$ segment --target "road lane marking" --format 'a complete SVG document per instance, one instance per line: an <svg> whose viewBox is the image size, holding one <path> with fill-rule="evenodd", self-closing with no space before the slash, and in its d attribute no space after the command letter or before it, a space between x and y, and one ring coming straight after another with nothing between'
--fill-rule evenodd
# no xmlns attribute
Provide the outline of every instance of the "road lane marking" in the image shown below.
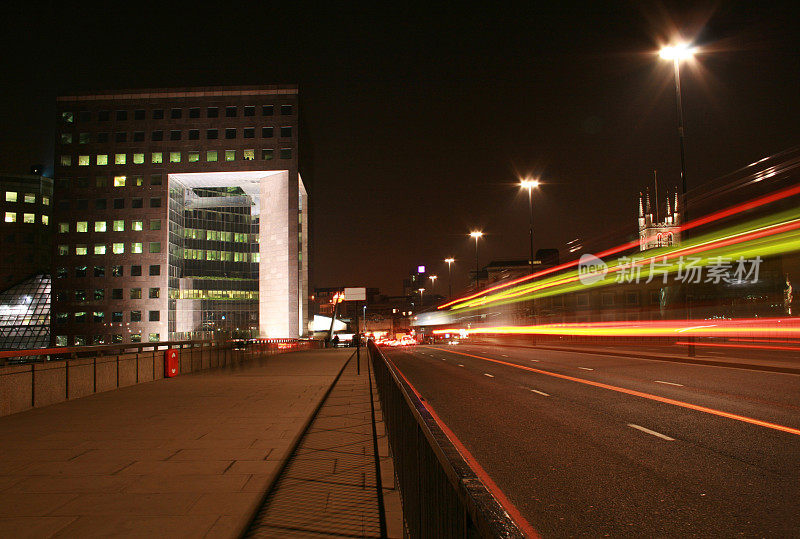
<svg viewBox="0 0 800 539"><path fill-rule="evenodd" d="M534 359L530 359L531 362L539 362L539 360Z"/></svg>
<svg viewBox="0 0 800 539"><path fill-rule="evenodd" d="M548 397L551 396L547 393L534 389L530 389L530 391L538 394L544 396Z"/></svg>
<svg viewBox="0 0 800 539"><path fill-rule="evenodd" d="M484 373L484 377L485 376L492 378L494 377L493 375L486 373Z"/></svg>
<svg viewBox="0 0 800 539"><path fill-rule="evenodd" d="M458 364L459 367L464 367L464 365L462 364Z"/></svg>
<svg viewBox="0 0 800 539"><path fill-rule="evenodd" d="M510 357L508 355L502 354L501 353L502 357Z"/></svg>
<svg viewBox="0 0 800 539"><path fill-rule="evenodd" d="M680 387L684 387L684 385L683 384L675 383L667 381L655 380L656 383L665 384Z"/></svg>
<svg viewBox="0 0 800 539"><path fill-rule="evenodd" d="M800 429L760 420L707 407L693 404L652 394L594 381L579 378L536 368L519 365L495 359L443 349L438 350L483 360L515 368L596 387L610 390L671 405L739 421L750 424L784 432L800 436Z"/></svg>
<svg viewBox="0 0 800 539"><path fill-rule="evenodd" d="M665 440L668 441L675 441L675 439L655 431L646 428L639 425L629 423L627 426Z"/></svg>
<svg viewBox="0 0 800 539"><path fill-rule="evenodd" d="M595 369L591 368L583 367L577 367L580 369L589 371L593 371Z"/></svg>
<svg viewBox="0 0 800 539"><path fill-rule="evenodd" d="M428 410L431 417L465 460L474 473L520 528L524 535L533 539L539 539L541 536L525 518L499 487L456 435L441 419L428 402L424 401L420 393L410 382L406 377L388 357L383 356L391 367L405 382L418 399L421 406Z"/></svg>

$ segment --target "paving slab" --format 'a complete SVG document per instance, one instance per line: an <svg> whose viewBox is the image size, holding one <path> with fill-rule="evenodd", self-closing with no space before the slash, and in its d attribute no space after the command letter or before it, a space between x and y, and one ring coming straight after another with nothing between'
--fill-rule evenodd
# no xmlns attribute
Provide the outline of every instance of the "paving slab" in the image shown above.
<svg viewBox="0 0 800 539"><path fill-rule="evenodd" d="M0 537L106 536L236 537L249 520L301 432L353 350L331 349L273 355L231 368L215 369L127 387L0 418Z"/></svg>

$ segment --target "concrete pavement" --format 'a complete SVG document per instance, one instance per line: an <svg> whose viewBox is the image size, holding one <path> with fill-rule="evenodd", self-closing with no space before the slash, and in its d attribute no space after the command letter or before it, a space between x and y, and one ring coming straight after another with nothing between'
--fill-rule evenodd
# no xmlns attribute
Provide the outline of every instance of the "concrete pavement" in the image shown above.
<svg viewBox="0 0 800 539"><path fill-rule="evenodd" d="M252 361L236 367L213 370L129 387L0 418L0 537L78 536L85 537L109 536L232 537L241 533L312 414L353 351L349 348L289 353Z"/></svg>

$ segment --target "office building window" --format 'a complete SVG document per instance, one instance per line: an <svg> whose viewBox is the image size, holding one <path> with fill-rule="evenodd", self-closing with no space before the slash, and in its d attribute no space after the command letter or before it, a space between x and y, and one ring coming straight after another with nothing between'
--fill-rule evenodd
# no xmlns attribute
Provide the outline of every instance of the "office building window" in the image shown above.
<svg viewBox="0 0 800 539"><path fill-rule="evenodd" d="M161 164L163 161L163 154L160 152L155 152L151 154L151 162L154 164Z"/></svg>
<svg viewBox="0 0 800 539"><path fill-rule="evenodd" d="M161 130L157 130L152 132L151 136L151 140L154 141L163 141L163 131Z"/></svg>
<svg viewBox="0 0 800 539"><path fill-rule="evenodd" d="M60 158L60 165L63 166L71 166L71 156L67 155L61 155Z"/></svg>
<svg viewBox="0 0 800 539"><path fill-rule="evenodd" d="M140 322L142 318L141 316L141 312L140 310L136 310L134 311L130 311L130 321L133 322Z"/></svg>
<svg viewBox="0 0 800 539"><path fill-rule="evenodd" d="M149 333L149 342L154 343L160 342L160 334L158 333Z"/></svg>
<svg viewBox="0 0 800 539"><path fill-rule="evenodd" d="M97 142L105 144L109 141L109 133L105 132L102 132L97 134Z"/></svg>
<svg viewBox="0 0 800 539"><path fill-rule="evenodd" d="M142 131L137 131L133 133L133 141L136 142L144 142L145 138L145 133Z"/></svg>
<svg viewBox="0 0 800 539"><path fill-rule="evenodd" d="M253 149L246 149L244 150L243 151L243 159L246 160L254 160L255 150Z"/></svg>
<svg viewBox="0 0 800 539"><path fill-rule="evenodd" d="M97 300L104 300L105 296L105 289L101 288L99 288L94 290L94 299Z"/></svg>
<svg viewBox="0 0 800 539"><path fill-rule="evenodd" d="M150 222L150 230L161 230L161 220L159 219L151 219Z"/></svg>
<svg viewBox="0 0 800 539"><path fill-rule="evenodd" d="M236 137L236 131L238 131L234 128L226 128L225 131L225 138L228 139L235 139Z"/></svg>
<svg viewBox="0 0 800 539"><path fill-rule="evenodd" d="M112 299L119 300L123 299L123 289L121 288L115 288L113 289L112 290Z"/></svg>
<svg viewBox="0 0 800 539"><path fill-rule="evenodd" d="M113 243L112 246L112 250L113 254L124 254L124 243Z"/></svg>
<svg viewBox="0 0 800 539"><path fill-rule="evenodd" d="M152 118L155 119L163 119L164 117L164 110L162 109L156 109L152 111Z"/></svg>
<svg viewBox="0 0 800 539"><path fill-rule="evenodd" d="M141 343L141 341L142 337L141 332L130 333L130 342L133 343Z"/></svg>
<svg viewBox="0 0 800 539"><path fill-rule="evenodd" d="M207 129L206 134L208 140L214 140L218 138L218 130L216 129Z"/></svg>
<svg viewBox="0 0 800 539"><path fill-rule="evenodd" d="M215 150L208 150L206 154L206 158L208 162L216 162L217 160L217 151Z"/></svg>
<svg viewBox="0 0 800 539"><path fill-rule="evenodd" d="M105 266L94 266L94 277L104 277L105 275Z"/></svg>
<svg viewBox="0 0 800 539"><path fill-rule="evenodd" d="M121 198L117 198L113 199L113 208L116 209L124 209L125 207L125 199Z"/></svg>
<svg viewBox="0 0 800 539"><path fill-rule="evenodd" d="M31 213L24 213L23 216L23 223L32 224L36 223L35 214Z"/></svg>
<svg viewBox="0 0 800 539"><path fill-rule="evenodd" d="M149 321L151 322L155 322L160 321L160 311L149 311Z"/></svg>
<svg viewBox="0 0 800 539"><path fill-rule="evenodd" d="M274 157L274 149L262 149L261 154L262 161L263 160L272 160Z"/></svg>
<svg viewBox="0 0 800 539"><path fill-rule="evenodd" d="M122 277L124 274L123 266L119 265L112 265L111 268L111 275L114 277Z"/></svg>
<svg viewBox="0 0 800 539"><path fill-rule="evenodd" d="M102 255L106 254L106 245L104 244L95 244L94 246L93 253L96 255Z"/></svg>
<svg viewBox="0 0 800 539"><path fill-rule="evenodd" d="M77 244L75 247L75 254L79 256L83 256L88 254L88 246L84 244Z"/></svg>
<svg viewBox="0 0 800 539"><path fill-rule="evenodd" d="M265 116L272 116L274 113L274 105L262 105L262 115Z"/></svg>
<svg viewBox="0 0 800 539"><path fill-rule="evenodd" d="M272 138L274 134L274 129L275 128L267 126L269 127L262 127L261 132L261 137L264 138Z"/></svg>
<svg viewBox="0 0 800 539"><path fill-rule="evenodd" d="M74 316L75 320L75 323L85 323L86 321L86 312L80 311L82 312L75 312Z"/></svg>
<svg viewBox="0 0 800 539"><path fill-rule="evenodd" d="M235 150L225 150L225 161L234 161L235 159Z"/></svg>
<svg viewBox="0 0 800 539"><path fill-rule="evenodd" d="M156 276L160 275L160 270L161 266L159 265L150 265L149 270L149 275L152 276Z"/></svg>
<svg viewBox="0 0 800 539"><path fill-rule="evenodd" d="M69 231L69 223L67 222L59 222L58 225L58 232L61 233L68 233Z"/></svg>
<svg viewBox="0 0 800 539"><path fill-rule="evenodd" d="M130 291L130 299L141 299L142 297L142 289L140 288L131 288Z"/></svg>
<svg viewBox="0 0 800 539"><path fill-rule="evenodd" d="M105 221L95 221L94 224L94 231L97 232L106 232L107 228L107 222Z"/></svg>
<svg viewBox="0 0 800 539"><path fill-rule="evenodd" d="M43 225L48 225L49 223L49 216L43 214L41 220Z"/></svg>
<svg viewBox="0 0 800 539"><path fill-rule="evenodd" d="M199 129L190 129L188 132L188 139L191 140L199 140L199 133L200 133Z"/></svg>
<svg viewBox="0 0 800 539"><path fill-rule="evenodd" d="M105 199L96 199L95 202L95 209L99 209L103 210L107 208L107 200Z"/></svg>
<svg viewBox="0 0 800 539"><path fill-rule="evenodd" d="M141 109L138 109L134 111L134 119L137 120L145 120L145 110Z"/></svg>
<svg viewBox="0 0 800 539"><path fill-rule="evenodd" d="M255 130L255 128L251 127L249 128L244 128L243 131L243 138L254 138Z"/></svg>
<svg viewBox="0 0 800 539"><path fill-rule="evenodd" d="M94 311L93 314L93 322L98 323L104 322L104 312L102 311Z"/></svg>
<svg viewBox="0 0 800 539"><path fill-rule="evenodd" d="M61 115L61 120L66 123L74 123L74 113L72 112L62 112Z"/></svg>
<svg viewBox="0 0 800 539"><path fill-rule="evenodd" d="M170 152L170 162L173 163L180 163L181 159L181 152Z"/></svg>
<svg viewBox="0 0 800 539"><path fill-rule="evenodd" d="M90 139L90 134L88 133L79 133L78 138L78 143L81 144L85 144L89 143Z"/></svg>
<svg viewBox="0 0 800 539"><path fill-rule="evenodd" d="M134 153L132 158L134 164L143 164L144 162L144 153Z"/></svg>
<svg viewBox="0 0 800 539"><path fill-rule="evenodd" d="M78 278L85 278L87 275L87 266L77 266L75 269L75 277Z"/></svg>
<svg viewBox="0 0 800 539"><path fill-rule="evenodd" d="M7 191L5 194L5 198L6 202L17 202L18 196L17 192Z"/></svg>
<svg viewBox="0 0 800 539"><path fill-rule="evenodd" d="M112 314L111 321L114 322L122 322L123 320L123 313L120 311L113 311ZM120 336L120 343L121 341L121 334Z"/></svg>
<svg viewBox="0 0 800 539"><path fill-rule="evenodd" d="M78 121L81 122L87 122L91 121L91 112L87 111L79 111L78 114Z"/></svg>
<svg viewBox="0 0 800 539"><path fill-rule="evenodd" d="M106 154L100 154L96 155L96 164L99 166L104 166L108 164L108 155Z"/></svg>
<svg viewBox="0 0 800 539"><path fill-rule="evenodd" d="M150 198L150 207L153 208L157 208L161 207L161 198L159 197L152 197L154 198Z"/></svg>
<svg viewBox="0 0 800 539"><path fill-rule="evenodd" d="M4 221L7 223L12 223L17 222L17 216L16 212L5 212L5 217Z"/></svg>
<svg viewBox="0 0 800 539"><path fill-rule="evenodd" d="M283 138L290 138L292 135L292 127L290 126L282 126L280 129L280 136Z"/></svg>
<svg viewBox="0 0 800 539"><path fill-rule="evenodd" d="M280 153L280 158L283 159L291 159L292 157L292 149L290 148L281 148Z"/></svg>
<svg viewBox="0 0 800 539"><path fill-rule="evenodd" d="M69 251L69 246L66 244L62 244L58 245L58 255L63 256L68 255Z"/></svg>
<svg viewBox="0 0 800 539"><path fill-rule="evenodd" d="M135 198L131 199L131 207L135 209L142 208L143 208L143 199L141 198Z"/></svg>
<svg viewBox="0 0 800 539"><path fill-rule="evenodd" d="M233 106L229 106L225 108L225 116L230 118L232 117L236 117L237 115L237 107Z"/></svg>
<svg viewBox="0 0 800 539"><path fill-rule="evenodd" d="M219 115L219 111L218 107L208 107L207 110L207 117L210 118L217 118Z"/></svg>
<svg viewBox="0 0 800 539"><path fill-rule="evenodd" d="M115 154L115 164L118 165L122 165L126 164L126 154L121 154L117 153L119 154Z"/></svg>
<svg viewBox="0 0 800 539"><path fill-rule="evenodd" d="M98 121L102 122L109 121L110 117L110 112L108 111L102 110L98 112Z"/></svg>
<svg viewBox="0 0 800 539"><path fill-rule="evenodd" d="M127 142L127 132L116 132L115 135L115 142L118 143L122 143Z"/></svg>
<svg viewBox="0 0 800 539"><path fill-rule="evenodd" d="M121 176L114 176L114 181L113 183L114 187L125 187L126 183L127 177L123 175L119 175Z"/></svg>
<svg viewBox="0 0 800 539"><path fill-rule="evenodd" d="M200 118L200 108L194 107L196 108L190 108L189 111L189 118Z"/></svg>
<svg viewBox="0 0 800 539"><path fill-rule="evenodd" d="M131 229L135 231L142 231L143 229L143 221L141 220L134 220L133 222L132 220L132 225Z"/></svg>
<svg viewBox="0 0 800 539"><path fill-rule="evenodd" d="M156 287L149 289L149 299L158 299L160 296L160 288Z"/></svg>
<svg viewBox="0 0 800 539"><path fill-rule="evenodd" d="M70 133L62 133L60 139L61 137L61 143L64 144L71 144L72 142L72 134Z"/></svg>
<svg viewBox="0 0 800 539"><path fill-rule="evenodd" d="M291 115L293 111L293 109L292 105L288 104L283 104L285 105L281 105L280 109L281 115Z"/></svg>
<svg viewBox="0 0 800 539"><path fill-rule="evenodd" d="M24 202L27 203L35 203L36 201L36 195L33 193L26 193L24 196Z"/></svg>
<svg viewBox="0 0 800 539"><path fill-rule="evenodd" d="M171 118L174 119L180 119L182 116L182 109L178 108L175 108L171 109Z"/></svg>
<svg viewBox="0 0 800 539"><path fill-rule="evenodd" d="M132 265L130 269L130 275L133 276L141 276L142 274L142 270L141 265Z"/></svg>
<svg viewBox="0 0 800 539"><path fill-rule="evenodd" d="M141 242L135 242L131 244L131 252L134 253L142 253L143 245Z"/></svg>
<svg viewBox="0 0 800 539"><path fill-rule="evenodd" d="M254 116L255 114L255 106L245 106L244 109L244 116L248 117L249 116Z"/></svg>
<svg viewBox="0 0 800 539"><path fill-rule="evenodd" d="M80 221L76 222L76 232L85 233L83 232L88 232L88 222L86 221Z"/></svg>
<svg viewBox="0 0 800 539"><path fill-rule="evenodd" d="M87 296L86 294L86 290L82 289L76 289L75 292L75 301L79 302L83 302L86 301Z"/></svg>
<svg viewBox="0 0 800 539"><path fill-rule="evenodd" d="M188 154L188 162L199 162L200 154L198 151L189 151Z"/></svg>
<svg viewBox="0 0 800 539"><path fill-rule="evenodd" d="M181 134L182 134L181 130L171 130L170 133L170 140L174 141L181 140Z"/></svg>
<svg viewBox="0 0 800 539"><path fill-rule="evenodd" d="M117 112L116 110L116 120L119 121L126 121L127 119L127 111L122 110L118 110Z"/></svg>
<svg viewBox="0 0 800 539"><path fill-rule="evenodd" d="M81 166L89 166L90 164L90 156L88 155L79 155L78 158L78 165Z"/></svg>
<svg viewBox="0 0 800 539"><path fill-rule="evenodd" d="M150 242L149 245L149 252L152 253L160 253L161 251L161 243L159 242Z"/></svg>
<svg viewBox="0 0 800 539"><path fill-rule="evenodd" d="M74 339L74 345L77 346L84 346L87 344L87 340L86 336L75 336Z"/></svg>

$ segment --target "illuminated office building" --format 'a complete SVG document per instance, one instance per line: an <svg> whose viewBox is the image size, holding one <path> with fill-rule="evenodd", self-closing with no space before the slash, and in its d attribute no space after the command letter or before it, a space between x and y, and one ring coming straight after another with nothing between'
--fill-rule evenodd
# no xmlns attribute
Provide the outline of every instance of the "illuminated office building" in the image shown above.
<svg viewBox="0 0 800 539"><path fill-rule="evenodd" d="M53 284L53 340L56 345L69 345L176 340L225 336L299 337L307 329L308 245L308 199L298 166L298 91L296 85L135 90L96 95L58 97L55 166Z"/></svg>

